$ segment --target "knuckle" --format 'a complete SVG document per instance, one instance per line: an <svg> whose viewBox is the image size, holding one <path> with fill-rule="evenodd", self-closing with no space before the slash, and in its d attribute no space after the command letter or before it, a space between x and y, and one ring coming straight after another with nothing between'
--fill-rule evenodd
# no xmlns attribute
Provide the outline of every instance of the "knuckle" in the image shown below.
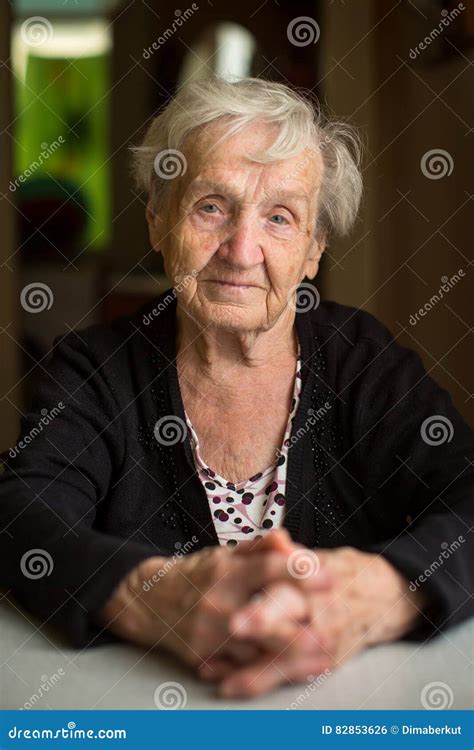
<svg viewBox="0 0 474 750"><path fill-rule="evenodd" d="M219 582L228 575L230 567L229 561L227 557L220 555L216 555L212 561L212 565L210 569L210 578L213 584Z"/></svg>
<svg viewBox="0 0 474 750"><path fill-rule="evenodd" d="M261 561L259 565L259 569L261 577L266 581L270 581L274 575L275 567L275 558L273 554L266 554Z"/></svg>
<svg viewBox="0 0 474 750"><path fill-rule="evenodd" d="M196 606L196 620L199 625L202 620L208 620L211 614L216 610L215 600L215 595L211 592L207 592L201 595Z"/></svg>

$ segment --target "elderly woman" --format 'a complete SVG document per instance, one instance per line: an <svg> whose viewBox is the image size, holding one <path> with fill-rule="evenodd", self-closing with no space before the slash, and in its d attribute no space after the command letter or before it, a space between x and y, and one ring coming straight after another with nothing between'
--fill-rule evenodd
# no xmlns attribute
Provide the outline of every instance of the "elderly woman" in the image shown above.
<svg viewBox="0 0 474 750"><path fill-rule="evenodd" d="M401 347L381 324L365 312L322 301L311 283L330 235L347 233L356 218L361 192L357 139L345 125L323 121L310 102L284 85L247 78L233 83L212 79L185 86L150 126L142 145L135 149L135 174L148 195L146 214L154 251L161 253L172 288L130 318L68 334L57 342L23 426L19 446L7 458L1 489L1 580L31 612L65 632L78 648L123 638L148 647L166 647L194 668L203 679L215 680L224 695L253 695L334 667L364 647L404 637L423 639L472 615L473 558L465 543L472 521L472 434L447 395L426 373L417 354ZM44 410L55 416L38 430Z"/></svg>

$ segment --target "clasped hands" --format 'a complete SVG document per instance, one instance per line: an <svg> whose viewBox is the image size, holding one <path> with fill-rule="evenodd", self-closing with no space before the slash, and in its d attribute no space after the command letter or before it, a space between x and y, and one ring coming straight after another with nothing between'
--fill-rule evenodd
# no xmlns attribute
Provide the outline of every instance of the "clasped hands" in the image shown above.
<svg viewBox="0 0 474 750"><path fill-rule="evenodd" d="M176 560L158 557L148 558L129 574L103 612L103 619L113 631L137 643L151 647L165 647L194 668L202 679L216 682L221 695L228 697L248 697L264 693L284 683L293 684L335 668L365 647L401 637L416 624L424 603L421 592L411 592L406 579L383 557L348 547L312 550L293 543L287 531L280 528L257 540L241 543L237 548L209 547ZM154 586L145 591L143 581L158 580Z"/></svg>

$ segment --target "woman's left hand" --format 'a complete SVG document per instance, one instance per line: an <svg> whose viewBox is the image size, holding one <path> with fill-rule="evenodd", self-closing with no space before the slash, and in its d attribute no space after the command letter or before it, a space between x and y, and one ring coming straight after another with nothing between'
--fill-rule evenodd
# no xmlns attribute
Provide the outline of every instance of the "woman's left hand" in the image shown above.
<svg viewBox="0 0 474 750"><path fill-rule="evenodd" d="M236 639L242 638L260 645L263 650L257 661L239 667L227 660L217 658L202 671L202 677L219 680L220 693L227 697L252 696L264 693L282 684L304 681L310 676L333 670L350 657L370 645L399 638L416 625L425 601L420 592L410 592L407 581L392 565L379 555L363 552L351 547L313 551L292 543L289 537L284 538L280 530L278 540L280 547L287 543L288 565L295 568L295 578L303 577L305 566L310 572L321 563L330 573L334 584L326 591L305 593L293 586L281 583L272 584L256 599L235 612L231 620L231 629ZM258 551L267 546L274 548L274 541L264 537ZM250 553L256 547L249 544L240 550L240 554Z"/></svg>

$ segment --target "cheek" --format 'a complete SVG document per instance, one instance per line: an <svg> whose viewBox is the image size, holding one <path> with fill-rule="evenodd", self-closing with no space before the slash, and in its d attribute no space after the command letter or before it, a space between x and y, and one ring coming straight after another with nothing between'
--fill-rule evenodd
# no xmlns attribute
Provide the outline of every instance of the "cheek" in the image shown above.
<svg viewBox="0 0 474 750"><path fill-rule="evenodd" d="M188 226L183 228L181 232L173 238L172 247L173 263L189 273L193 270L200 271L208 262L219 246L219 241L217 233L208 231L204 232L198 232L193 228Z"/></svg>
<svg viewBox="0 0 474 750"><path fill-rule="evenodd" d="M265 261L268 275L273 288L280 290L291 289L300 279L303 260L303 255L293 250L287 244L266 254Z"/></svg>

